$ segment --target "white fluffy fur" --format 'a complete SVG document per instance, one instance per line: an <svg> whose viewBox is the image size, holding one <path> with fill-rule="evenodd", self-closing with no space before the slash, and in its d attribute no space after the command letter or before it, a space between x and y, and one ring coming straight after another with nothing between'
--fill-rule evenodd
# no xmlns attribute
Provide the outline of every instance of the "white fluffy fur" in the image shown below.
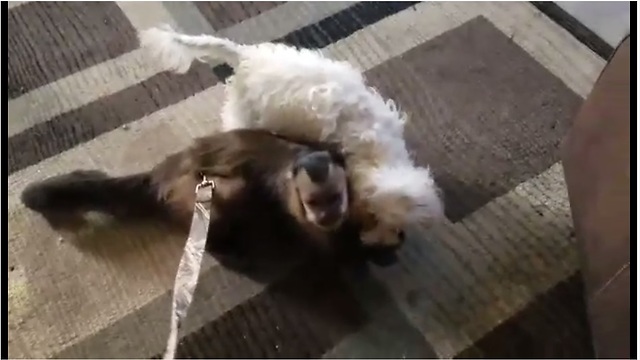
<svg viewBox="0 0 640 360"><path fill-rule="evenodd" d="M412 160L405 143L403 134L406 117L391 100L385 100L375 89L368 87L361 73L348 63L330 60L317 51L295 48L281 44L267 43L252 45L237 44L227 39L206 35L193 36L177 33L168 28L153 28L140 33L141 45L150 50L167 69L179 72L187 72L194 60L212 63L226 62L236 70L225 86L226 99L222 111L223 129L258 127L295 138L314 141L339 141L347 155L347 166L356 201L361 201L380 223L376 228L363 234L363 241L370 244L391 244L397 241L396 230L411 222L429 223L443 217L443 205L437 188L428 168L416 166Z"/></svg>

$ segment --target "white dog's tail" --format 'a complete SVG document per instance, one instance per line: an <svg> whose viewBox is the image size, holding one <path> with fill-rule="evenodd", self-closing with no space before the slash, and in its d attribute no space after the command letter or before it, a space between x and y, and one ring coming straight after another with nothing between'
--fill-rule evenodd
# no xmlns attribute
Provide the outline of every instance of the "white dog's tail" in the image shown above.
<svg viewBox="0 0 640 360"><path fill-rule="evenodd" d="M152 28L139 32L139 38L141 47L146 48L155 57L160 61L162 66L168 69L179 73L183 73L187 72L193 62L197 60L217 65L221 62L225 62L235 68L239 62L241 52L243 45L237 44L230 40L209 35L188 35L179 33L174 31L168 27L162 28Z"/></svg>

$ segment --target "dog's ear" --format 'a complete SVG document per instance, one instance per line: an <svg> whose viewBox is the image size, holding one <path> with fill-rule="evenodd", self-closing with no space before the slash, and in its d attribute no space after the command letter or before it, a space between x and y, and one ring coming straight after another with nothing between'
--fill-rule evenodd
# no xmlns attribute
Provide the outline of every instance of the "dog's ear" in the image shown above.
<svg viewBox="0 0 640 360"><path fill-rule="evenodd" d="M330 152L332 159L335 163L336 164L343 168L346 168L346 156L344 152L339 150L335 150L337 151L332 151Z"/></svg>
<svg viewBox="0 0 640 360"><path fill-rule="evenodd" d="M338 143L331 143L327 144L327 151L329 152L332 159L336 164L344 168L346 168L346 159L348 155L347 151L343 149L343 147Z"/></svg>
<svg viewBox="0 0 640 360"><path fill-rule="evenodd" d="M354 204L354 207L358 207L353 211L355 212L357 211L359 215L358 218L358 222L362 232L366 232L374 229L378 224L378 219L374 214L363 208L363 204Z"/></svg>

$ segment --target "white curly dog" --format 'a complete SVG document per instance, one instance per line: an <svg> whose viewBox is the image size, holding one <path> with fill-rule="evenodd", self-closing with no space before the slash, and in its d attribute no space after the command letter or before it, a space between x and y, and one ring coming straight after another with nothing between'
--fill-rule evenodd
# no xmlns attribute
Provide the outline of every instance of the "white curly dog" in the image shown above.
<svg viewBox="0 0 640 360"><path fill-rule="evenodd" d="M226 98L222 111L223 130L251 127L263 128L285 136L307 141L330 141L339 143L346 157L347 168L353 191L355 214L365 226L361 236L363 243L370 245L393 245L399 242L398 231L411 223L431 224L443 217L443 203L429 168L416 166L407 149L403 134L407 116L398 110L393 101L384 99L374 88L368 86L359 70L348 63L328 59L318 51L296 48L278 43L263 43L252 45L239 44L226 39L208 35L195 36L178 33L167 27L159 27L139 32L140 42L166 69L181 73L187 72L194 60L215 64L226 62L236 71L228 80L225 89Z"/></svg>

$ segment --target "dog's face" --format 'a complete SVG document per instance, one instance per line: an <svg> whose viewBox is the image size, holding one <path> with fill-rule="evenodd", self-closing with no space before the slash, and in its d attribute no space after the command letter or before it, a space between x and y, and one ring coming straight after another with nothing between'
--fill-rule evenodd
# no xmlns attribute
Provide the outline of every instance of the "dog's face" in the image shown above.
<svg viewBox="0 0 640 360"><path fill-rule="evenodd" d="M404 241L404 230L410 223L410 214L413 204L408 197L401 194L393 193L383 194L376 193L365 199L356 199L355 203L352 210L360 225L361 231L361 240L363 244L368 247L379 247L392 248L401 246Z"/></svg>
<svg viewBox="0 0 640 360"><path fill-rule="evenodd" d="M391 224L382 222L371 213L367 213L361 220L362 226L361 240L364 245L370 247L393 249L402 245L405 239L404 225L399 223L394 226Z"/></svg>
<svg viewBox="0 0 640 360"><path fill-rule="evenodd" d="M294 165L292 172L292 180L307 221L322 230L329 231L334 230L340 226L348 216L349 208L349 199L347 183L347 176L342 162L334 157L327 151L318 151L300 156Z"/></svg>
<svg viewBox="0 0 640 360"><path fill-rule="evenodd" d="M369 226L365 226L363 241L368 244L392 244L399 241L395 235L399 229L405 229L411 225L427 226L443 218L444 209L439 190L434 182L430 169L415 166L410 163L402 163L398 165L383 165L375 167L370 167L363 171L359 180L366 186L368 194L365 206L367 210L374 214L378 218L370 222Z"/></svg>

